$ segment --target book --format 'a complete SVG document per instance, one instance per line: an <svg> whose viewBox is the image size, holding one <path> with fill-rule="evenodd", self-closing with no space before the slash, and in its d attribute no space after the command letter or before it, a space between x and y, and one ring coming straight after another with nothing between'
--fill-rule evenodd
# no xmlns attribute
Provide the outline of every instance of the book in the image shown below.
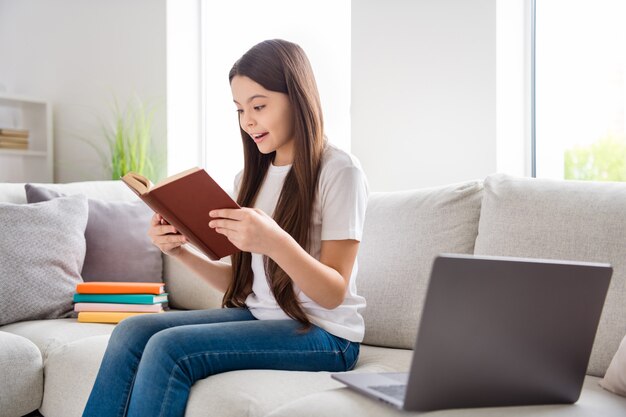
<svg viewBox="0 0 626 417"><path fill-rule="evenodd" d="M159 295L147 294L81 294L75 293L72 300L76 303L84 302L105 303L128 304L155 304L165 302L167 301L167 292Z"/></svg>
<svg viewBox="0 0 626 417"><path fill-rule="evenodd" d="M148 179L134 172L130 172L121 178L150 208L161 215L168 223L172 225L194 245L212 260L217 260L240 251L226 237L208 226L209 221L213 219L208 213L213 209L231 208L236 209L240 207L208 174L205 170L196 167L167 178L153 186Z"/></svg>
<svg viewBox="0 0 626 417"><path fill-rule="evenodd" d="M132 316L140 315L145 314L159 314L157 313L133 312L78 312L78 322L110 323L117 323L126 318Z"/></svg>
<svg viewBox="0 0 626 417"><path fill-rule="evenodd" d="M28 149L28 144L17 143L0 141L0 148L13 149Z"/></svg>
<svg viewBox="0 0 626 417"><path fill-rule="evenodd" d="M79 312L103 312L107 311L128 312L160 312L164 310L162 304L128 304L106 303L81 303L83 302L74 304L74 311Z"/></svg>
<svg viewBox="0 0 626 417"><path fill-rule="evenodd" d="M0 133L0 142L17 143L28 143L29 139L26 137L15 136L1 135Z"/></svg>
<svg viewBox="0 0 626 417"><path fill-rule="evenodd" d="M164 283L131 282L83 282L76 285L76 292L83 294L160 294L164 293Z"/></svg>
<svg viewBox="0 0 626 417"><path fill-rule="evenodd" d="M23 137L27 138L29 135L29 130L25 129L18 129L4 128L0 128L0 135L15 136Z"/></svg>

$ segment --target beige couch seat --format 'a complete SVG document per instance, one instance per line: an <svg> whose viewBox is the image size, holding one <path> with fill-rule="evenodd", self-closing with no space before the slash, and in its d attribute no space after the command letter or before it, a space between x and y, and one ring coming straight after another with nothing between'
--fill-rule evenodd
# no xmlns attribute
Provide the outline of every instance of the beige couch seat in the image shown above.
<svg viewBox="0 0 626 417"><path fill-rule="evenodd" d="M598 384L599 378L588 375L585 379L583 390L579 401L573 405L558 405L507 407L443 410L422 413L394 410L382 403L364 398L357 393L346 388L315 393L287 404L270 413L265 417L314 417L325 416L348 417L356 416L363 417L376 417L380 416L397 417L408 416L435 417L591 417L616 417L626 415L626 399L614 395L602 389Z"/></svg>
<svg viewBox="0 0 626 417"><path fill-rule="evenodd" d="M2 330L31 340L36 344L45 360L46 377L44 387L45 397L40 409L44 416L80 415L95 380L113 325L106 324L80 323L73 319L30 321L4 326ZM309 372L246 370L222 374L200 381L194 385L189 401L187 414L201 416L206 415L261 416L290 401L324 390L339 388L343 385L331 379L328 372L313 373ZM357 368L361 372L397 372L406 370L410 365L411 350L363 346ZM226 415L218 410L230 410Z"/></svg>

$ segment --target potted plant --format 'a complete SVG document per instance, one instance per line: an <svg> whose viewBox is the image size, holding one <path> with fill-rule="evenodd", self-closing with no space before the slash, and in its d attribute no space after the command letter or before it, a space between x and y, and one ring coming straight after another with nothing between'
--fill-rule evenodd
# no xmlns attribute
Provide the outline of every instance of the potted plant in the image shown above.
<svg viewBox="0 0 626 417"><path fill-rule="evenodd" d="M154 108L147 106L135 95L122 112L116 99L114 100L113 117L113 122L108 125L103 126L103 133L109 147L109 167L112 179L117 180L130 171L138 173L156 182L159 172L152 147L152 124Z"/></svg>

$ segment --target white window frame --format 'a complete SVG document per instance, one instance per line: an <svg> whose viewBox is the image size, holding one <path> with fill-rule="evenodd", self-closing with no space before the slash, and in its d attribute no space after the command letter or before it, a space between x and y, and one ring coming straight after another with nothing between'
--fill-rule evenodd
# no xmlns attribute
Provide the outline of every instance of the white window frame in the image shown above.
<svg viewBox="0 0 626 417"><path fill-rule="evenodd" d="M497 0L496 7L496 159L497 172L520 176L534 176L533 165L532 99L532 41L532 9L535 0Z"/></svg>

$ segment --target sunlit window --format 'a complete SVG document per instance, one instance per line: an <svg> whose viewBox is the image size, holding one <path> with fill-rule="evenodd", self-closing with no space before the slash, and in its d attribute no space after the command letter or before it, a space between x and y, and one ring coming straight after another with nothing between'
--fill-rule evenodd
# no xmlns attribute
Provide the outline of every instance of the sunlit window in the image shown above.
<svg viewBox="0 0 626 417"><path fill-rule="evenodd" d="M626 181L626 23L626 0L614 0L575 1L569 0L536 0L536 164L538 177L615 181Z"/></svg>
<svg viewBox="0 0 626 417"><path fill-rule="evenodd" d="M207 1L203 2L203 20L202 24L203 40L204 129L205 167L221 186L231 188L235 174L243 168L242 148L236 111L228 81L228 73L235 61L252 46L266 39L281 38L298 44L305 50L313 68L321 98L326 133L330 141L345 150L349 150L350 140L350 35L351 25L349 0L321 0L306 3L283 0L220 2Z"/></svg>

